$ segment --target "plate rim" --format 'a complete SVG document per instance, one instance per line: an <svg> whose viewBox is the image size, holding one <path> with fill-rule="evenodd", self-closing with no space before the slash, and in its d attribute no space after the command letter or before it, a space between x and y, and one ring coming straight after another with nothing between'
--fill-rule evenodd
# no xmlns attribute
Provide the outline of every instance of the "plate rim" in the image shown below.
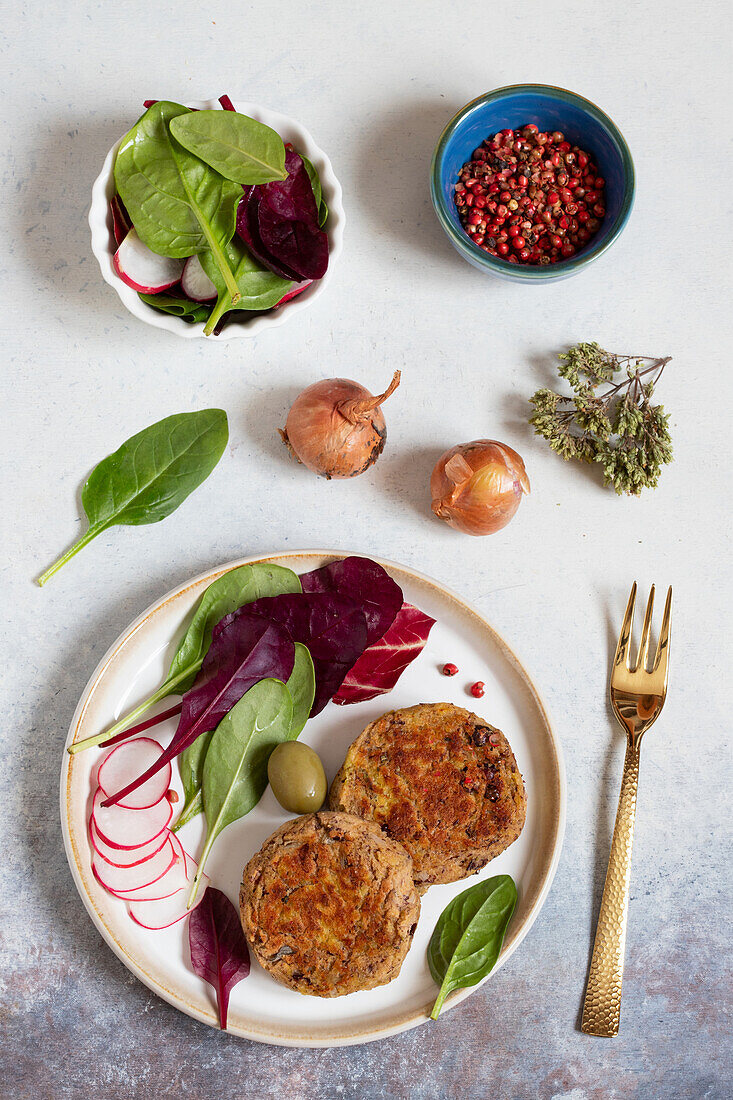
<svg viewBox="0 0 733 1100"><path fill-rule="evenodd" d="M298 549L249 556L232 560L204 571L178 585L151 603L116 638L99 661L82 692L74 712L64 745L60 781L60 814L65 853L75 886L86 911L107 945L120 960L147 988L190 1017L218 1029L217 1014L201 1012L194 1004L186 1002L141 968L116 939L87 893L80 875L70 831L68 794L74 757L67 752L107 667L154 613L207 579L211 583L219 576L245 564L313 557L339 559L355 552L330 549ZM480 622L492 637L525 683L542 718L556 761L557 803L552 851L539 888L523 923L505 943L491 974L495 973L514 953L528 934L540 912L554 880L563 846L566 822L567 784L563 751L552 724L546 703L521 661L503 637L478 610L449 587L429 575L390 559L368 555L384 567L397 569L434 588ZM325 1048L363 1044L404 1032L428 1021L432 1002L426 1009L409 1010L399 1019L383 1026L366 1024L350 1033L329 1037L273 1033L269 1030L228 1026L227 1033L265 1044L295 1048ZM446 1000L442 1013L450 1011L483 985L491 975L487 975L479 984L453 992Z"/></svg>

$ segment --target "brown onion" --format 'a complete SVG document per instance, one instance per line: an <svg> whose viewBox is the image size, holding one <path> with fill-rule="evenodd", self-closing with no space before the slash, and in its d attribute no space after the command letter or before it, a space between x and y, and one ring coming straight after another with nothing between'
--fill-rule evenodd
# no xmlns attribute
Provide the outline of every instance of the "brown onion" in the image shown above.
<svg viewBox="0 0 733 1100"><path fill-rule="evenodd" d="M380 406L394 391L400 383L401 371L395 371L392 381L384 393L374 396L360 384L347 379L328 379L312 384L301 393L290 408L285 428L279 432L293 455L307 467L327 479L352 477L362 473L374 463L383 450L386 439L386 425Z"/></svg>
<svg viewBox="0 0 733 1100"><path fill-rule="evenodd" d="M523 460L513 449L502 443L490 440L478 440L451 448L439 459L433 471L430 484L433 512L455 529L473 535L487 535L499 530L508 524L518 509L523 493L529 494L530 486Z"/></svg>

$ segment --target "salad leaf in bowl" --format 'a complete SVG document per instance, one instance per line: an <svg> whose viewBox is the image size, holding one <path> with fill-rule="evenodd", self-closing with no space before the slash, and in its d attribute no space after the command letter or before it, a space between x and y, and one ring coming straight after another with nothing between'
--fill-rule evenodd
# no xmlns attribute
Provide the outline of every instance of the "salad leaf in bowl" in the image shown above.
<svg viewBox="0 0 733 1100"><path fill-rule="evenodd" d="M315 299L323 289L341 249L344 221L340 187L329 161L304 128L291 119L248 103L236 106L224 95L218 104L208 101L189 106L169 101L146 101L144 114L110 151L94 187L89 217L93 249L105 280L113 286L128 310L146 322L185 337L203 336L217 340L256 335L265 327L277 325Z"/></svg>

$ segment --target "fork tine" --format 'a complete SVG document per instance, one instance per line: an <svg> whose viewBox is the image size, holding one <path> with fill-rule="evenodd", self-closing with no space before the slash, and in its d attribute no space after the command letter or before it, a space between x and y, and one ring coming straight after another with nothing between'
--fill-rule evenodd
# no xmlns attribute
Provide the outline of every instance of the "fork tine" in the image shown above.
<svg viewBox="0 0 733 1100"><path fill-rule="evenodd" d="M629 645L634 613L635 601L637 589L637 584L635 580L632 586L617 647L614 663L614 667L618 667L623 662L628 670L629 668Z"/></svg>
<svg viewBox="0 0 733 1100"><path fill-rule="evenodd" d="M665 674L669 655L669 646L671 626L672 587L670 586L668 590L662 624L659 636L657 650L654 662L653 671L657 671L660 666Z"/></svg>
<svg viewBox="0 0 733 1100"><path fill-rule="evenodd" d="M646 670L649 647L652 615L654 602L655 586L652 585L648 599L644 618L641 641L639 647L637 659L634 671L641 670Z"/></svg>

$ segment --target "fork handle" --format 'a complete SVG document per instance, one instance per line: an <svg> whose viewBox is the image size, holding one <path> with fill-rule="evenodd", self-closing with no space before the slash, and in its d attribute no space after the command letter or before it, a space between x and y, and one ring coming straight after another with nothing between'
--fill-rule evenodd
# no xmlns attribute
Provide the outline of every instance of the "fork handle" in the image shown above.
<svg viewBox="0 0 733 1100"><path fill-rule="evenodd" d="M619 1030L626 932L633 841L639 773L639 742L627 743L622 783L607 872L598 920L584 1002L581 1029L584 1033L604 1037L616 1036Z"/></svg>

